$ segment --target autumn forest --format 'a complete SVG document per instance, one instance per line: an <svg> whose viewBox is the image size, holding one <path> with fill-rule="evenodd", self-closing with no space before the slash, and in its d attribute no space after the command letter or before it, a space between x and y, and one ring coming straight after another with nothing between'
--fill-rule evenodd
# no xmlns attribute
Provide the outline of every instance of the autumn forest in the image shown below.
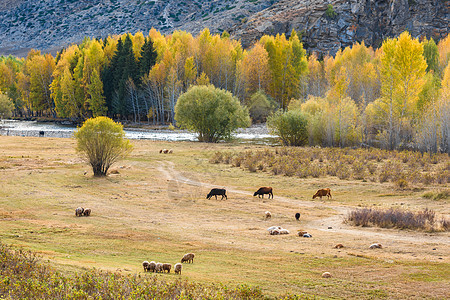
<svg viewBox="0 0 450 300"><path fill-rule="evenodd" d="M90 117L106 115L117 120L150 124L176 124L174 116L177 100L190 86L210 84L233 93L247 109L254 122L263 122L272 112L299 110L308 117L308 137L310 145L349 147L365 145L389 149L412 149L431 152L450 152L450 36L436 43L432 40L413 38L406 32L395 38L385 40L379 49L373 49L361 43L341 50L333 56L308 53L304 50L299 34L294 31L289 35L264 36L249 49L243 49L239 41L231 39L225 31L222 35L212 34L206 29L196 36L180 30L165 36L153 28L146 37L142 32L98 39L86 38L80 45L72 45L62 50L55 57L32 49L26 58L0 57L0 90L3 104L9 101L12 116L17 118L46 117L82 121Z"/></svg>

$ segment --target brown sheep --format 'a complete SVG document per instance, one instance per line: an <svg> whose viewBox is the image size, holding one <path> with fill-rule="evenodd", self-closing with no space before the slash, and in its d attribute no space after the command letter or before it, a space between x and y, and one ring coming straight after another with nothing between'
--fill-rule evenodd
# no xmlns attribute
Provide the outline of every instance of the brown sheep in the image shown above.
<svg viewBox="0 0 450 300"><path fill-rule="evenodd" d="M77 209L76 207L75 214L77 217L78 217L83 215L84 209L85 208L79 207Z"/></svg>
<svg viewBox="0 0 450 300"><path fill-rule="evenodd" d="M169 153L169 150L168 149L164 149L163 152L165 154Z"/></svg>
<svg viewBox="0 0 450 300"><path fill-rule="evenodd" d="M306 231L298 230L298 235L301 237L303 237L304 234L308 234L307 233Z"/></svg>
<svg viewBox="0 0 450 300"><path fill-rule="evenodd" d="M83 215L86 216L90 216L91 212L91 209L90 208L86 208L85 210L84 208Z"/></svg>
<svg viewBox="0 0 450 300"><path fill-rule="evenodd" d="M271 219L272 215L271 215L270 211L266 211L265 214L265 218L266 220Z"/></svg>
<svg viewBox="0 0 450 300"><path fill-rule="evenodd" d="M344 245L342 244L338 244L333 247L339 249L340 249L344 247Z"/></svg>
<svg viewBox="0 0 450 300"><path fill-rule="evenodd" d="M189 253L185 254L181 260L181 263L187 262L189 263L193 263L194 258L195 254L193 253Z"/></svg>
<svg viewBox="0 0 450 300"><path fill-rule="evenodd" d="M144 261L142 264L144 269L144 272L148 270L149 262L148 261Z"/></svg>
<svg viewBox="0 0 450 300"><path fill-rule="evenodd" d="M174 270L175 274L181 274L182 266L182 264L181 263L177 263L176 265L175 263Z"/></svg>
<svg viewBox="0 0 450 300"><path fill-rule="evenodd" d="M264 194L269 194L269 200L271 195L273 200L273 191L272 187L260 187L254 194L253 196L259 195L258 196L259 199L262 194L262 198L264 198Z"/></svg>
<svg viewBox="0 0 450 300"><path fill-rule="evenodd" d="M169 274L172 266L170 263L163 263L162 268L163 273L165 271L167 271Z"/></svg>
<svg viewBox="0 0 450 300"><path fill-rule="evenodd" d="M332 199L331 191L330 188L325 188L327 189L320 189L313 195L312 199L315 199L316 197L320 197L321 200L323 196L327 196L328 200L330 198Z"/></svg>
<svg viewBox="0 0 450 300"><path fill-rule="evenodd" d="M150 272L155 272L156 268L156 262L152 261L148 264L147 270Z"/></svg>

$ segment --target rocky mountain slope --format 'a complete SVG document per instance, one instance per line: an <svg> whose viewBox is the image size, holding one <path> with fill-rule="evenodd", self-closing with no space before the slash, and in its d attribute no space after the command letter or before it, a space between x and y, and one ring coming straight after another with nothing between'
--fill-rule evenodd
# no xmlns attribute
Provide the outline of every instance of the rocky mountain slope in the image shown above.
<svg viewBox="0 0 450 300"><path fill-rule="evenodd" d="M169 33L175 30L185 30L196 34L206 26L213 32L229 31L233 37L241 39L244 46L248 47L263 34L290 33L293 28L303 33L303 39L306 49L334 53L341 47L350 45L354 42L364 40L370 45L378 46L386 36L394 36L405 30L409 30L413 36L427 36L439 39L448 34L450 14L450 1L444 0L315 0L182 0L35 0L2 0L0 4L0 54L26 55L30 47L54 53L62 47L72 43L80 42L85 36L96 37L104 37L108 35L142 31L145 35L153 27L164 33ZM328 4L332 5L332 13L327 12Z"/></svg>
<svg viewBox="0 0 450 300"><path fill-rule="evenodd" d="M333 1L319 0L283 0L262 11L255 14L244 24L236 25L232 32L235 37L241 38L244 45L249 45L264 34L273 34L281 32L288 34L294 29L303 33L304 46L310 51L335 53L338 49L351 45L356 41L360 42L364 40L367 45L378 47L386 37L398 36L402 32L406 30L410 32L413 37L421 37L425 36L439 40L448 35L450 24L450 1L446 0L337 0ZM327 8L330 3L333 9Z"/></svg>

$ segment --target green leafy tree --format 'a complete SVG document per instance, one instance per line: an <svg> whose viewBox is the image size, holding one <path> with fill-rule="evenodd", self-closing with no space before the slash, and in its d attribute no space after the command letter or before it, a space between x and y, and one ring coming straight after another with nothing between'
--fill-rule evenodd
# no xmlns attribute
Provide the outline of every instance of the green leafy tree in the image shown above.
<svg viewBox="0 0 450 300"><path fill-rule="evenodd" d="M175 107L175 118L179 126L197 132L199 141L210 142L217 142L223 139L230 138L233 131L240 127L246 127L250 125L250 120L247 109L241 106L239 100L230 93L224 90L218 89L211 85L204 85L200 86L191 86L188 91L180 96Z"/></svg>
<svg viewBox="0 0 450 300"><path fill-rule="evenodd" d="M307 116L298 110L294 110L285 112L284 113L280 110L274 114L270 116L267 120L267 126L270 132L278 136L284 145L289 146L302 146L308 144L308 123Z"/></svg>
<svg viewBox="0 0 450 300"><path fill-rule="evenodd" d="M253 94L249 101L249 109L250 115L254 123L255 122L262 122L266 121L267 118L274 109L275 107L275 103L271 102L268 97L264 94L264 92L260 90Z"/></svg>
<svg viewBox="0 0 450 300"><path fill-rule="evenodd" d="M14 105L12 101L7 95L3 94L0 91L0 119L7 118L11 117L13 109L14 109Z"/></svg>
<svg viewBox="0 0 450 300"><path fill-rule="evenodd" d="M89 96L88 101L90 108L94 117L101 116L106 114L106 110L105 99L103 95L103 84L97 71L95 68L92 72L90 79L90 84L88 87L88 92Z"/></svg>
<svg viewBox="0 0 450 300"><path fill-rule="evenodd" d="M133 148L129 140L125 139L125 133L123 130L123 125L112 120L106 117L97 117L86 120L82 126L75 133L75 137L77 141L77 146L76 150L82 155L93 168L94 176L106 176L109 168L118 160L127 156Z"/></svg>
<svg viewBox="0 0 450 300"><path fill-rule="evenodd" d="M426 39L422 42L423 46L423 54L426 60L427 66L426 72L427 71L428 72L432 70L435 74L439 75L439 52L438 47L434 41L433 39L427 40Z"/></svg>

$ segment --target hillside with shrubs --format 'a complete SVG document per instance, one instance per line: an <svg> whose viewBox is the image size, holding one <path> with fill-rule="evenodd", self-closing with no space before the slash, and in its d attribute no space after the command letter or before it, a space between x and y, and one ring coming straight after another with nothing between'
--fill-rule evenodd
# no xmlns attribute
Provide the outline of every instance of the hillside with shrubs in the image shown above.
<svg viewBox="0 0 450 300"><path fill-rule="evenodd" d="M36 253L13 247L0 243L0 256L2 263L0 267L0 298L5 299L205 299L264 299L264 295L259 288L246 285L241 285L234 287L206 285L180 280L167 281L155 276L147 276L133 275L101 271L93 269L72 275L63 274L54 269L42 260Z"/></svg>

